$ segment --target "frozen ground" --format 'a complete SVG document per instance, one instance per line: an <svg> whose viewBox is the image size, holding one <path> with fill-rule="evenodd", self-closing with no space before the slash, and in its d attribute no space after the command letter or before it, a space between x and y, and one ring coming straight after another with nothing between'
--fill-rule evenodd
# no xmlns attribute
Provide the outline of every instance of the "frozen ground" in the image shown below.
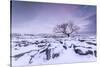
<svg viewBox="0 0 100 67"><path fill-rule="evenodd" d="M15 35L17 36L13 36L11 41L12 49L12 56L11 54L12 62L12 66L30 65L34 65L47 64L52 64L65 63L82 62L96 61L96 37L92 35L93 36L87 35L89 36L81 36L69 37L61 38L47 37L43 37L32 35L28 36L30 35ZM41 36L43 36L42 34Z"/></svg>

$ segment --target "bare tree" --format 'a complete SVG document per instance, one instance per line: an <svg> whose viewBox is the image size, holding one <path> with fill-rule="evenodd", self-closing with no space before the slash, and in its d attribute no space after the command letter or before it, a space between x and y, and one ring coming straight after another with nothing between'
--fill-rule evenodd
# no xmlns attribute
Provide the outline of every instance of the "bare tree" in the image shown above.
<svg viewBox="0 0 100 67"><path fill-rule="evenodd" d="M68 23L64 23L59 25L56 25L55 29L54 27L54 32L57 33L62 33L68 36L69 38L72 33L79 32L77 31L81 28L80 27L71 22Z"/></svg>

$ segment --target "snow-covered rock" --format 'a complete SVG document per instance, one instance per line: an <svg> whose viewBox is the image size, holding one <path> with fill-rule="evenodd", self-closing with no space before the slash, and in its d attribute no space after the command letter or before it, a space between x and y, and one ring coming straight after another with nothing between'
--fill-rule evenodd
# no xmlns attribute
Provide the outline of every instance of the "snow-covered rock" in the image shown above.
<svg viewBox="0 0 100 67"><path fill-rule="evenodd" d="M62 38L51 38L53 37L48 38L40 37L38 34L38 37L36 36L35 35L30 38L30 36L23 35L17 36L18 35L14 36L13 37L11 41L12 49L12 57L11 55L12 61L12 65L14 66L27 65L31 65L29 64L33 65L44 64L49 64L64 63L81 62L92 61L96 61L96 40L95 36L90 37L88 36L89 37L84 37L84 38L80 36L81 37L75 37L71 38L73 37L66 38L68 37Z"/></svg>

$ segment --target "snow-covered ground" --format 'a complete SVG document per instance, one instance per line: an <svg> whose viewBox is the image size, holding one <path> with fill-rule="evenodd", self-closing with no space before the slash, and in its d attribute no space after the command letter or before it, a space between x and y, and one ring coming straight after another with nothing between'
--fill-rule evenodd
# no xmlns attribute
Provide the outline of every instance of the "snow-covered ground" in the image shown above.
<svg viewBox="0 0 100 67"><path fill-rule="evenodd" d="M16 66L29 65L34 65L47 64L51 64L66 63L81 62L96 61L96 36L89 36L88 34L88 37L84 36L76 37L78 36L74 37L69 37L69 38L67 37L63 38L43 37L32 35L31 36L25 35L15 35L17 36L13 36L11 41L12 51L12 56L11 54L12 62L12 66Z"/></svg>

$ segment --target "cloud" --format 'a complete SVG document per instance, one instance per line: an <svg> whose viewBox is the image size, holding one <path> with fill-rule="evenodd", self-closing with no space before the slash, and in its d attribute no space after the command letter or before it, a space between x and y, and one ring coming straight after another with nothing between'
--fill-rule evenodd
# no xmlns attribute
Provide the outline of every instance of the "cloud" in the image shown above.
<svg viewBox="0 0 100 67"><path fill-rule="evenodd" d="M15 1L11 4L13 4L12 9L12 28L13 32L28 33L28 32L31 33L52 33L52 29L53 29L55 25L67 22L67 21L71 20L77 25L81 27L80 33L81 32L86 32L84 33L91 32L96 33L94 32L96 29L96 20L95 22L96 18L95 20L96 17L92 15L95 15L96 13L95 6L82 5L78 5L64 4L55 4L45 3L31 2ZM90 27L93 26L92 28Z"/></svg>

